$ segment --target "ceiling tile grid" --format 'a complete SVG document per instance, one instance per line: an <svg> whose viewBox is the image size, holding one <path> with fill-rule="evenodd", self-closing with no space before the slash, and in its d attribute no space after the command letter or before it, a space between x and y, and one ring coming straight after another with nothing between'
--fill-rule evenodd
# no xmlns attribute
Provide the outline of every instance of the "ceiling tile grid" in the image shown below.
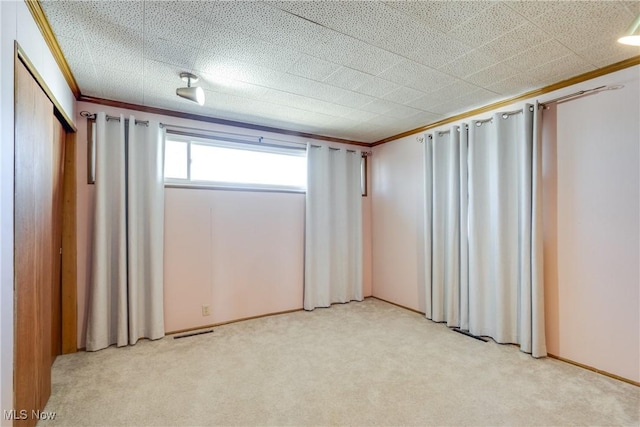
<svg viewBox="0 0 640 427"><path fill-rule="evenodd" d="M471 46L476 47L483 45L492 40L504 34L513 30L527 21L524 17L502 3L497 3L483 10L475 15L469 20L453 28L448 34L462 42Z"/></svg>
<svg viewBox="0 0 640 427"><path fill-rule="evenodd" d="M513 96L640 54L640 48L621 46L614 41L640 10L638 1L365 1L93 1L45 0L41 3L82 93L86 95L271 126L275 126L370 142L508 97ZM197 73L208 98L202 107L176 96L175 89L183 84L178 75L182 70Z"/></svg>

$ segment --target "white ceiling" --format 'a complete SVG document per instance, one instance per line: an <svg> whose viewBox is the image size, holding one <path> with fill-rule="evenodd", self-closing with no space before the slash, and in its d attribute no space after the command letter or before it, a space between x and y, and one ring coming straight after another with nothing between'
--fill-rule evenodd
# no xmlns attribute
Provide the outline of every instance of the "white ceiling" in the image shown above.
<svg viewBox="0 0 640 427"><path fill-rule="evenodd" d="M640 11L640 1L199 1L94 1L44 0L42 6L83 95L366 142L376 141L468 110L554 83L640 54L640 48L620 45L615 41ZM199 75L207 97L203 107L175 96L175 89L183 84L178 75L183 70Z"/></svg>

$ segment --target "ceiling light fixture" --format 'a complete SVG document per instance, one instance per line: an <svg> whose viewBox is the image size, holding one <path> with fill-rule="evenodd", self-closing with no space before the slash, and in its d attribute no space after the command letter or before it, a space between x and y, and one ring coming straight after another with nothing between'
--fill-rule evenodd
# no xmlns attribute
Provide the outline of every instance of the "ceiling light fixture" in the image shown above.
<svg viewBox="0 0 640 427"><path fill-rule="evenodd" d="M618 42L624 44L636 46L640 46L640 13L634 20L626 31L623 36L618 39Z"/></svg>
<svg viewBox="0 0 640 427"><path fill-rule="evenodd" d="M203 105L205 101L205 95L203 89L200 87L192 87L190 83L196 83L199 78L195 75L187 72L183 72L179 74L183 81L187 82L187 87L177 88L176 90L176 94L181 97L190 100L199 104L199 105Z"/></svg>

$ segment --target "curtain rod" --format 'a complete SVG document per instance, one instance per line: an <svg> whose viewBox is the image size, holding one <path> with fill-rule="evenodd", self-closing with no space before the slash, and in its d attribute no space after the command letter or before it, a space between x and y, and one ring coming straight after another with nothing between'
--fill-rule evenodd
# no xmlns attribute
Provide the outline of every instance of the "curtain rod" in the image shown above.
<svg viewBox="0 0 640 427"><path fill-rule="evenodd" d="M572 98L581 96L589 93L602 91L609 90L615 90L620 89L624 87L624 85L603 85L595 88L582 90L566 95L543 102L540 102L539 105L546 109L549 104L557 103Z"/></svg>
<svg viewBox="0 0 640 427"><path fill-rule="evenodd" d="M183 126L160 123L160 126L168 130L167 132L185 136L206 137L216 137L210 134L219 134L245 138L255 138L257 142L234 140L230 138L225 138L233 142L265 146L280 147L284 147L276 144L270 144L264 140L281 142L281 143L298 145L303 146L299 149L306 149L307 143L283 140L273 138L236 133L212 130ZM98 115L85 111L81 111L80 116L89 119L95 119ZM120 116L114 116L106 115L106 121L113 120L120 121ZM171 131L173 129L184 129L188 131L203 132L206 135L199 135L193 132ZM148 126L149 121L145 120L135 120L136 125L143 125ZM361 151L362 157L370 156L372 152ZM320 145L316 145L312 144L309 146L316 148L323 147ZM341 148L329 147L332 150L339 151ZM346 151L355 153L356 150L345 149ZM294 147L285 147L289 149Z"/></svg>
<svg viewBox="0 0 640 427"><path fill-rule="evenodd" d="M546 101L538 103L541 108L548 109L550 104L561 102L566 100L584 95L590 93L608 90L615 90L623 88L625 85L604 85L593 88L582 90ZM502 113L502 117L506 119L508 116L522 112L522 110L516 110L514 111ZM477 126L481 126L483 123L492 121L492 118L475 121ZM424 141L424 136L417 136L416 140L422 144ZM451 131L447 130L445 131L437 131L441 135L445 134ZM433 138L432 133L427 136ZM533 111L533 107L530 107L530 111Z"/></svg>
<svg viewBox="0 0 640 427"><path fill-rule="evenodd" d="M504 120L513 115L519 114L523 112L523 109L520 109L501 113L501 116ZM477 127L481 126L484 123L493 121L493 117L488 118L474 121ZM441 136L450 133L451 129L447 130L434 132ZM463 123L459 126L454 126L459 133L461 126L468 130L468 125L465 123ZM424 142L424 138L419 136L417 139L420 143ZM431 139L433 138L433 134L428 134L428 138ZM528 110L533 111L533 106L530 106Z"/></svg>

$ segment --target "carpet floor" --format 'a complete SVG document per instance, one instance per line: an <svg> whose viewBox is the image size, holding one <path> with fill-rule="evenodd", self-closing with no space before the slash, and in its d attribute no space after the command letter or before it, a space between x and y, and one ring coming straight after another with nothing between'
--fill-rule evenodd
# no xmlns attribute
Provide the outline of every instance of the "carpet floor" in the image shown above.
<svg viewBox="0 0 640 427"><path fill-rule="evenodd" d="M640 425L640 388L550 358L534 359L514 346L481 342L454 332L419 315L369 297L363 302L255 319L216 327L214 333L175 340L170 336L158 341L142 341L134 346L117 349L112 347L95 353L80 352L59 357L54 364L52 395L44 411L56 412L55 420L39 421L40 426L64 426L133 425L137 426L256 425L355 425L359 426L394 425Z"/></svg>

